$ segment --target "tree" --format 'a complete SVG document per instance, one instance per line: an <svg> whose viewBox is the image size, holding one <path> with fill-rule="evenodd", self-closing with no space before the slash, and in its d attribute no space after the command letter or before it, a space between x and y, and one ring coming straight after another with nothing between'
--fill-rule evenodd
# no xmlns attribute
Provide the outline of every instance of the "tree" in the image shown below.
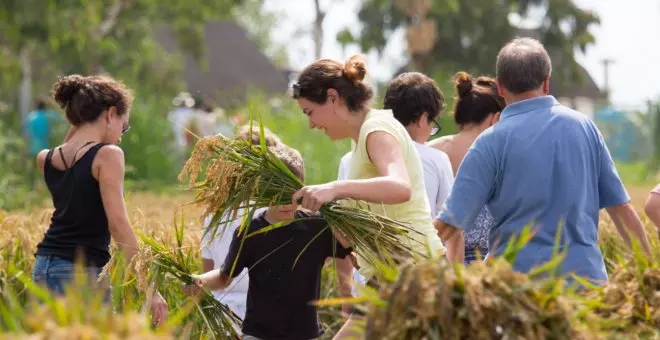
<svg viewBox="0 0 660 340"><path fill-rule="evenodd" d="M279 67L287 67L289 63L288 55L286 47L273 41L270 32L280 17L280 13L267 12L262 8L263 0L243 0L239 6L235 6L233 10L233 16L237 21L248 33L251 40L258 45L263 52Z"/></svg>
<svg viewBox="0 0 660 340"><path fill-rule="evenodd" d="M24 106L31 101L30 91L32 79L37 80L37 89L43 93L52 84L55 75L75 73L88 74L107 72L136 88L149 91L153 95L172 92L181 88L176 57L167 54L154 39L157 30L164 24L173 28L178 44L200 58L204 49L202 41L204 23L209 20L231 18L232 9L242 0L57 0L3 0L0 7L0 52L13 61L0 63L0 72L7 71L14 81L17 67L23 82L21 100Z"/></svg>
<svg viewBox="0 0 660 340"><path fill-rule="evenodd" d="M510 22L509 17L516 13L525 19L537 13L539 26L534 32L553 54L559 54L560 59L566 60L572 76L578 75L572 51L577 47L583 51L596 39L588 31L589 25L599 23L598 15L582 9L569 0L474 0L469 2L453 0L442 1L434 0L426 16L434 21L437 29L435 43L430 53L424 55L414 56L419 70L430 74L442 64L456 70L460 69L482 74L493 74L495 57L502 45L517 34L518 29ZM363 24L354 41L365 52L372 50L382 53L391 35L408 24L415 24L419 18L407 16L392 0L365 0L358 14L358 18ZM345 32L341 38L346 39Z"/></svg>

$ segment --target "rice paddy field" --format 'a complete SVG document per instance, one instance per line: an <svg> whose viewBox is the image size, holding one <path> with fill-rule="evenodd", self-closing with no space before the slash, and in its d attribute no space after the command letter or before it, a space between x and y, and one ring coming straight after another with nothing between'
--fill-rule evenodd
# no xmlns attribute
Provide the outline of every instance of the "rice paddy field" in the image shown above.
<svg viewBox="0 0 660 340"><path fill-rule="evenodd" d="M466 268L439 261L402 266L397 277L364 304L369 310L366 339L601 339L660 339L660 279L658 233L641 212L649 188L629 187L629 192L648 229L653 248L652 258L627 249L604 213L601 219L601 245L607 257L611 282L605 288L576 293L554 278L537 278L512 272L504 258ZM26 211L0 212L0 339L196 339L229 338L229 331L219 332L216 318L226 317L215 311L205 310L200 300L185 298L181 291L182 276L173 275L174 271L157 271L148 277L148 282L155 282L168 302L170 310L168 323L156 328L152 326L141 287L148 286L143 279L123 270L120 259L114 259L106 272L114 290L112 307L107 306L80 281L64 298L53 298L30 282L34 250L47 227L52 209L46 205ZM203 208L190 204L194 197L185 192L162 194L131 192L126 197L133 226L141 234L143 242L151 241L175 252L173 256L183 271L198 272L202 269L199 246ZM331 300L320 310L326 339L330 339L343 323L336 300ZM324 273L323 298L336 297L336 280L329 265ZM149 263L156 258L143 257L142 268L152 268Z"/></svg>

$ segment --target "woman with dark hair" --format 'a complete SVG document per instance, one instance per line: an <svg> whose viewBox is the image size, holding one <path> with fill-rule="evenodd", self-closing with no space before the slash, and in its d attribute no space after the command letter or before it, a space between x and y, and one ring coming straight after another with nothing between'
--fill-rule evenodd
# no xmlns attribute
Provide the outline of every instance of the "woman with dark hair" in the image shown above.
<svg viewBox="0 0 660 340"><path fill-rule="evenodd" d="M129 118L133 97L129 89L123 84L107 76L83 77L78 74L59 78L53 86L52 96L65 112L67 120L72 125L63 144L49 150L43 150L36 156L38 168L43 174L55 208L50 225L42 240L37 247L33 276L35 282L44 284L55 294L64 294L64 286L72 281L74 273L74 262L80 259L90 275L96 278L110 259L110 239L114 239L121 252L130 261L138 250L137 238L128 220L123 191L125 167L123 150L117 145L129 128ZM165 320L167 313L167 304L157 291L151 303L155 323L159 324Z"/></svg>
<svg viewBox="0 0 660 340"><path fill-rule="evenodd" d="M333 140L351 138L355 144L349 161L346 179L319 185L306 186L293 195L294 202L300 201L303 208L316 211L324 204L338 200L359 200L367 203L372 211L409 224L419 232L401 242L410 242L414 248L412 253L405 256L434 256L445 249L434 227L424 184L424 174L419 156L413 141L405 128L394 116L391 110L377 110L370 107L373 90L364 80L367 71L364 63L359 56L353 56L344 64L328 59L318 60L305 68L293 86L294 96L303 112L308 118L310 127L322 130ZM357 261L360 273L369 285L377 286L376 269L359 257ZM351 337L360 334L357 317L353 314L335 338ZM350 272L341 274L350 276Z"/></svg>
<svg viewBox="0 0 660 340"><path fill-rule="evenodd" d="M459 134L447 136L431 141L429 145L447 153L450 159L455 176L460 165L468 150L474 141L482 132L496 123L499 119L500 113L506 105L503 98L498 94L497 87L494 79L482 76L474 79L468 73L460 72L455 75L455 84L458 96L455 104L454 119L459 129ZM475 227L465 233L465 262L467 265L479 257L483 258L488 252L488 241L489 231L494 221L485 206L475 221Z"/></svg>

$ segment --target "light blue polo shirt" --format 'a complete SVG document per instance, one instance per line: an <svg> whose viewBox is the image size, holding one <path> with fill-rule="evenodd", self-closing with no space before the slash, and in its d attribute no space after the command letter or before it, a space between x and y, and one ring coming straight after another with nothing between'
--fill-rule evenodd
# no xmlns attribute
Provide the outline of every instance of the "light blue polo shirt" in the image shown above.
<svg viewBox="0 0 660 340"><path fill-rule="evenodd" d="M559 223L563 224L560 250L568 248L567 256L560 270L563 274L571 272L594 281L608 280L602 254L598 245L598 222L600 209L629 202L629 197L617 173L612 159L602 136L593 122L583 114L562 106L551 96L543 96L511 104L502 111L500 121L482 133L475 141L459 167L453 188L437 219L462 229L472 227L475 219L485 203L496 222L490 233L490 246L496 256L503 253L510 239L520 233L526 225L533 224L536 234L518 255L514 263L514 270L526 272L551 259Z"/></svg>

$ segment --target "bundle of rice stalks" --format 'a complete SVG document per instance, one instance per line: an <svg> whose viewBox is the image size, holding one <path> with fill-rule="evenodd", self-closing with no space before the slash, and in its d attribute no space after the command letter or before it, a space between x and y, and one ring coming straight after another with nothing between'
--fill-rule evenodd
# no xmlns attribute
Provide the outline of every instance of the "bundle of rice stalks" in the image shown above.
<svg viewBox="0 0 660 340"><path fill-rule="evenodd" d="M444 259L427 261L414 265L407 265L402 268L399 279L392 284L384 286L381 291L382 299L381 306L373 305L368 315L366 339L558 339L587 339L598 338L579 320L587 314L574 307L579 298L564 291L563 281L556 279L532 280L526 275L513 271L509 263L502 259L493 260L490 264L476 263L467 268L450 263Z"/></svg>
<svg viewBox="0 0 660 340"><path fill-rule="evenodd" d="M206 205L205 215L213 215L211 227L206 230L213 235L218 235L217 230L236 217L241 210L253 211L258 208L291 203L291 198L296 191L302 188L303 184L274 153L267 148L264 141L263 126L260 126L261 145L254 146L250 141L229 139L223 136L208 137L200 140L196 145L190 158L186 163L179 177L182 181L187 176L191 185L197 192L197 202ZM357 252L368 262L375 266L392 265L394 261L394 254L412 254L412 239L401 242L401 237L416 232L407 225L362 209L333 202L322 207L320 211L332 230L341 234L354 245ZM204 167L206 173L204 179L198 181L198 176ZM281 223L272 226L269 230L287 225ZM240 231L246 227L246 218ZM248 219L253 214L249 213L244 215Z"/></svg>
<svg viewBox="0 0 660 340"><path fill-rule="evenodd" d="M183 241L183 227L176 227L176 234L177 246L173 248L164 245L155 239L140 233L139 234L144 246L137 256L136 267L141 268L142 276L146 277L147 273L161 281L157 285L163 287L163 273L176 279L181 284L192 284L193 280L191 274L196 272L200 262L190 249L184 252ZM216 300L208 289L204 289L200 296L192 300L195 312L189 319L195 322L191 331L192 338L200 338L204 333L215 339L240 339L237 330L243 321L225 305ZM182 320L169 322L176 324Z"/></svg>
<svg viewBox="0 0 660 340"><path fill-rule="evenodd" d="M610 331L625 334L631 334L635 333L639 335L650 334L660 337L660 286L660 267L657 262L650 259L638 250L634 250L632 257L617 264L610 276L608 284L601 290L590 292L589 297L594 300L598 299L602 301L601 306L595 311L601 316L606 319L612 320L608 326Z"/></svg>

